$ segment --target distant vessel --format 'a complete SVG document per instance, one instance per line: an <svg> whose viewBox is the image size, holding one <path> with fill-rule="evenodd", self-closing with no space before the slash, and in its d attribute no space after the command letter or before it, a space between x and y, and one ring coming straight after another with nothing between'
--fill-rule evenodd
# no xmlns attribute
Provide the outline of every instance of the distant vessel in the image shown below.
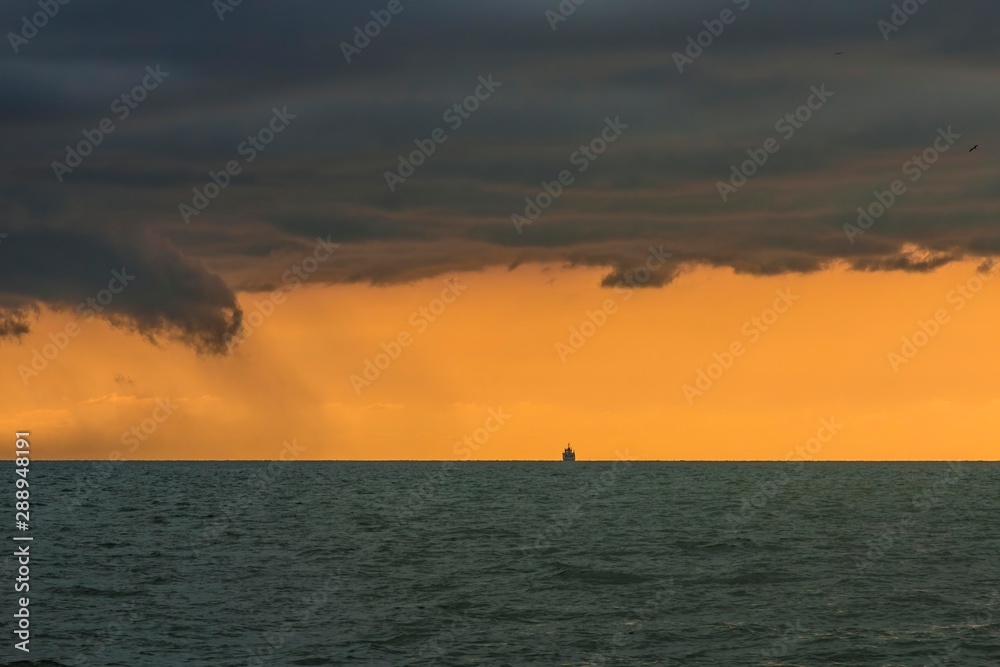
<svg viewBox="0 0 1000 667"><path fill-rule="evenodd" d="M575 461L575 453L568 443L567 446L563 452L562 459L564 462L569 461Z"/></svg>

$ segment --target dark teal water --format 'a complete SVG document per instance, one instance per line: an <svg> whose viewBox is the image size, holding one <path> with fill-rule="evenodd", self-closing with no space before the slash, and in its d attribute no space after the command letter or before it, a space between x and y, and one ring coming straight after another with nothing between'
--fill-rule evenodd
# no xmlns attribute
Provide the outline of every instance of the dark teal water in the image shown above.
<svg viewBox="0 0 1000 667"><path fill-rule="evenodd" d="M935 665L994 666L1000 663L1000 464L899 464L493 463L105 463L36 463L32 470L31 655L14 651L10 630L15 593L5 595L8 645L3 648L3 665L27 658L59 665L692 665ZM13 584L13 558L4 559L4 576Z"/></svg>

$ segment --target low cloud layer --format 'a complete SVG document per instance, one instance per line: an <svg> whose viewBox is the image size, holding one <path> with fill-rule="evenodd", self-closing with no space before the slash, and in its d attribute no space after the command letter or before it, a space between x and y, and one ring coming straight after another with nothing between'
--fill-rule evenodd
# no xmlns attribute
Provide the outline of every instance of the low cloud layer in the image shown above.
<svg viewBox="0 0 1000 667"><path fill-rule="evenodd" d="M234 295L220 278L209 273L195 261L185 257L167 241L145 234L124 234L109 237L64 230L32 230L10 234L0 252L5 253L0 268L0 337L19 337L29 331L31 318L40 302L56 310L67 310L82 323L98 317L141 334L154 341L161 337L180 341L204 352L219 353L226 351L229 338L239 330L242 316Z"/></svg>

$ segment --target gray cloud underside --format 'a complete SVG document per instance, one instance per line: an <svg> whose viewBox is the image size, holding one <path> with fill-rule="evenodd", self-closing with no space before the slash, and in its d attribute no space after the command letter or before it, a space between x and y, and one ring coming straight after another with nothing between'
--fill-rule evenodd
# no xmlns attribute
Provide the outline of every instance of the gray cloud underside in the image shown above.
<svg viewBox="0 0 1000 667"><path fill-rule="evenodd" d="M954 260L988 258L1000 252L1000 178L995 167L1000 137L996 124L1000 5L976 2L928 3L886 42L875 22L889 16L892 3L802 3L754 0L744 13L732 2L615 3L589 0L553 33L543 13L558 3L522 0L488 6L439 0L404 1L405 10L348 65L339 47L380 3L240 5L220 23L210 3L191 0L147 7L100 1L68 4L16 56L9 50L0 57L0 183L0 230L12 235L0 243L0 338L23 335L38 303L66 309L101 287L109 270L129 261L156 278L114 304L116 321L150 335L172 335L204 350L220 351L240 321L233 291L268 289L323 236L343 245L311 280L390 284L456 271L539 262L606 267L610 285L643 262L651 244L674 255L648 285L661 286L692 265L718 266L758 275L816 271L839 263L861 270L929 271ZM171 75L60 184L49 166L110 112L110 102L141 80L145 66L158 64ZM177 210L216 171L235 158L244 169L206 210L186 225ZM782 146L744 187L723 203L716 184L770 136ZM734 8L738 19L680 74L672 55L724 8ZM413 176L390 193L383 174L440 126L449 137ZM575 181L534 223L517 232L510 218L565 168ZM620 117L630 128L582 174L570 161L574 151L600 133L606 117ZM866 233L849 238L844 228L895 179L903 179L908 190ZM476 90L478 76L490 74L503 85L458 130L448 126L441 113ZM274 106L298 116L252 163L246 163L236 147L268 122ZM774 124L823 84L836 94L793 137L784 139ZM962 138L915 182L903 173L904 163L933 144L939 128L951 126ZM0 8L0 26L16 27L37 5L18 1Z"/></svg>
<svg viewBox="0 0 1000 667"><path fill-rule="evenodd" d="M30 230L11 234L0 248L6 255L0 265L0 336L18 337L28 332L35 303L45 303L55 310L69 310L82 326L94 316L99 316L118 326L135 331L154 341L159 337L173 338L204 352L219 353L227 351L230 338L239 330L242 316L234 295L220 278L207 272L199 263L184 256L169 243L161 239L124 230L106 237L63 230Z"/></svg>

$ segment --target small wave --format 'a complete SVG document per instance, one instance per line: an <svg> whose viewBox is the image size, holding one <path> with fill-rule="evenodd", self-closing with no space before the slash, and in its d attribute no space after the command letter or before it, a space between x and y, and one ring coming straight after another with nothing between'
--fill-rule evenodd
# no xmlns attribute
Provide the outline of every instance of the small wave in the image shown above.
<svg viewBox="0 0 1000 667"><path fill-rule="evenodd" d="M89 596L112 597L123 597L138 596L142 594L141 591L125 590L98 589L83 585L76 585L66 591L72 595Z"/></svg>
<svg viewBox="0 0 1000 667"><path fill-rule="evenodd" d="M558 570L555 575L559 578L575 580L589 583L613 585L622 585L644 583L653 580L653 577L608 570L582 569L574 566L563 564L557 564Z"/></svg>
<svg viewBox="0 0 1000 667"><path fill-rule="evenodd" d="M801 581L801 577L786 574L784 575L771 572L761 572L757 573L747 573L720 580L729 585L737 586L744 585L759 585L766 584L787 583Z"/></svg>

